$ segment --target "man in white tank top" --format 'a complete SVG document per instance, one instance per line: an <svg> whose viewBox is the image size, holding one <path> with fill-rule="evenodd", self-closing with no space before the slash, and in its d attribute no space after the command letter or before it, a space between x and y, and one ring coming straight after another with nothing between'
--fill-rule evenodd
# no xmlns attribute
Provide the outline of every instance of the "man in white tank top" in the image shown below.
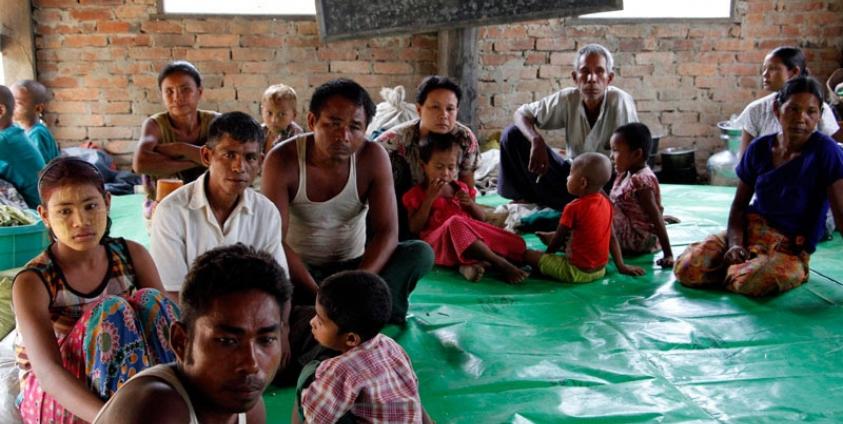
<svg viewBox="0 0 843 424"><path fill-rule="evenodd" d="M213 249L197 257L186 279L181 295L182 317L171 328L170 341L177 357L176 363L158 365L138 374L121 387L99 412L93 423L119 423L123 424L146 423L230 423L236 418L239 423L265 423L266 415L262 394L275 375L281 360L281 317L289 310L292 289L285 272L270 255L239 243L234 245Z"/></svg>
<svg viewBox="0 0 843 424"><path fill-rule="evenodd" d="M433 252L427 244L418 240L398 243L398 221L391 167L387 153L379 144L365 140L365 130L374 113L374 105L366 90L353 81L341 79L328 82L317 88L312 96L307 121L310 132L274 147L264 162L262 191L278 208L282 217L284 248L292 281L296 289L294 303L313 304L319 281L336 272L348 269L360 269L379 274L389 285L393 301L393 311L390 323L404 323L409 295L418 281L433 265Z"/></svg>

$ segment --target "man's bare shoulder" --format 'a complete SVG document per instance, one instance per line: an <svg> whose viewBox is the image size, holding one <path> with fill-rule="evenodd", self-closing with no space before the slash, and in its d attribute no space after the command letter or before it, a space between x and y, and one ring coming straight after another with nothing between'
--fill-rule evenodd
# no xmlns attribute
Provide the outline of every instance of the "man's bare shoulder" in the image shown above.
<svg viewBox="0 0 843 424"><path fill-rule="evenodd" d="M267 155L265 159L266 163L275 166L282 165L290 161L297 161L297 141L299 137L295 138L289 139L273 147Z"/></svg>
<svg viewBox="0 0 843 424"><path fill-rule="evenodd" d="M119 389L112 400L101 412L94 424L117 423L147 423L151 422L162 423L188 423L190 418L188 406L176 389L166 382L151 376L132 380Z"/></svg>
<svg viewBox="0 0 843 424"><path fill-rule="evenodd" d="M392 173L388 154L383 146L376 142L368 141L360 148L357 161L358 175L370 179L382 179L387 177L391 177Z"/></svg>

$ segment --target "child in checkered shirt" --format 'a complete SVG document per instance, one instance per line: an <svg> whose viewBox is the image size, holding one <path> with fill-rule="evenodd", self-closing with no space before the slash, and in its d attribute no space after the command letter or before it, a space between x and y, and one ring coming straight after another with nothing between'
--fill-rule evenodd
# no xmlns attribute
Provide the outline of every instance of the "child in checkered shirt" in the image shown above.
<svg viewBox="0 0 843 424"><path fill-rule="evenodd" d="M312 334L323 347L339 352L336 357L308 364L301 373L297 387L297 406L293 414L294 422L321 423L349 422L396 423L423 423L431 422L422 408L418 391L418 381L409 358L403 349L392 339L379 333L386 323L391 313L391 299L389 289L384 281L375 274L363 271L347 271L333 275L322 282L316 300L316 316L311 320Z"/></svg>

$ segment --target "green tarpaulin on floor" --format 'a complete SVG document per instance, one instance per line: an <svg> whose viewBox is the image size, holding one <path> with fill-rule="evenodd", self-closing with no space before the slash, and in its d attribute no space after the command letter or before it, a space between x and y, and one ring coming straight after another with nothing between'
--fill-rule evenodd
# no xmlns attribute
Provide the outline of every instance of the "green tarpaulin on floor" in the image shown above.
<svg viewBox="0 0 843 424"><path fill-rule="evenodd" d="M420 282L412 297L407 328L388 327L386 331L404 347L412 359L419 380L423 405L438 423L554 423L577 420L596 422L777 422L790 421L843 422L843 244L838 233L832 241L821 244L812 259L809 283L779 297L756 300L724 292L690 290L678 284L670 271L658 268L652 255L626 260L647 270L646 276L635 278L618 275L611 264L605 279L582 286L532 279L517 287L487 277L477 283L464 282L454 271L437 268ZM682 218L682 223L667 227L676 256L690 243L724 227L734 189L703 186L666 186L661 187L666 213ZM148 240L139 218L138 199L115 197L115 233L143 241ZM272 389L265 395L270 423L288 422L293 389ZM535 248L544 248L533 235L527 235L528 244ZM481 203L502 204L498 196L481 198Z"/></svg>

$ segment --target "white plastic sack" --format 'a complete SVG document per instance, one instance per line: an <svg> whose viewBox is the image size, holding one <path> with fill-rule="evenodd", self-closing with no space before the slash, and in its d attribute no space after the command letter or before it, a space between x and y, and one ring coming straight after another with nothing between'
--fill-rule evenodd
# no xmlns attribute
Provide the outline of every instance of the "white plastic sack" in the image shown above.
<svg viewBox="0 0 843 424"><path fill-rule="evenodd" d="M19 391L18 370L14 353L13 342L18 331L14 330L0 342L0 418L0 422L7 424L12 424L21 423L20 413L15 404Z"/></svg>
<svg viewBox="0 0 843 424"><path fill-rule="evenodd" d="M393 88L383 87L380 92L380 96L385 100L376 106L376 113L368 127L366 133L368 138L375 132L382 132L399 124L418 118L414 104L404 102L405 92L404 87L399 85Z"/></svg>

